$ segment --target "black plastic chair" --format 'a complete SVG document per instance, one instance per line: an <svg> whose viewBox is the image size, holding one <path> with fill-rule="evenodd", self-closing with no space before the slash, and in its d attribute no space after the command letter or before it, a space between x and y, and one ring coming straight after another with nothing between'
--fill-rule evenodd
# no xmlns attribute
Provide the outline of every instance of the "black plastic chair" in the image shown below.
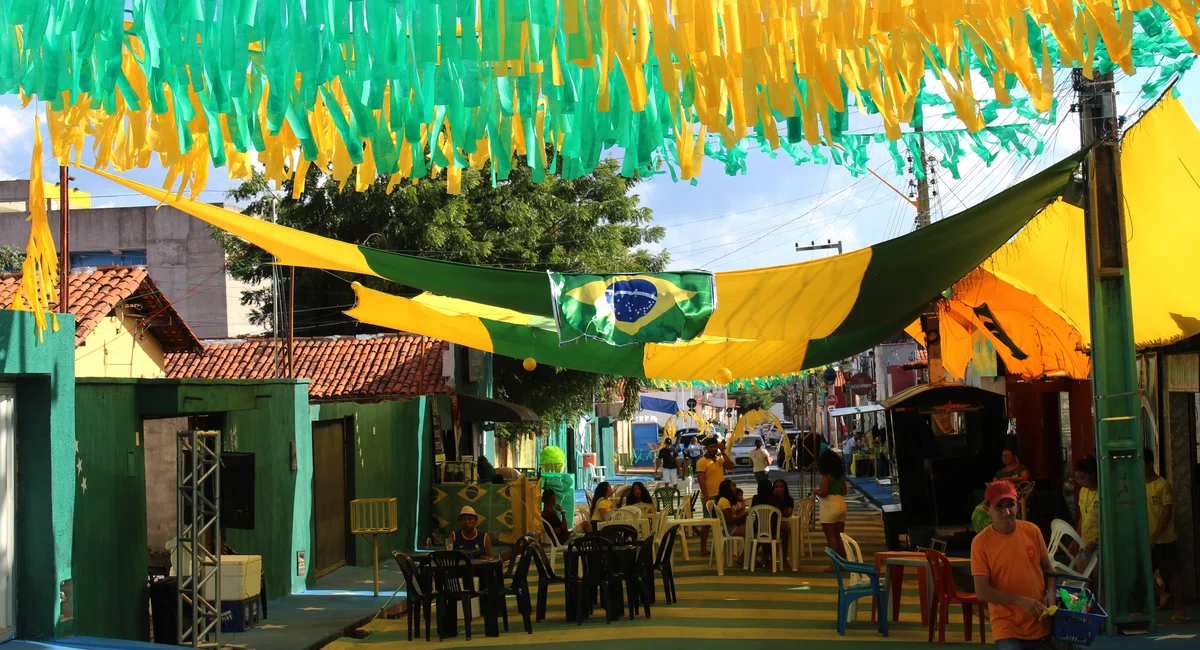
<svg viewBox="0 0 1200 650"><path fill-rule="evenodd" d="M537 546L536 542L520 544L520 555L513 558L514 568L508 577L508 584L504 586L500 604L503 615L504 629L508 632L507 595L513 595L517 601L518 611L522 615L525 629L527 633L532 634L531 609L531 598L528 580L531 560L534 556L533 547ZM518 541L526 539L522 537Z"/></svg>
<svg viewBox="0 0 1200 650"><path fill-rule="evenodd" d="M398 551L393 551L392 555L397 562L402 573L406 584L408 640L412 640L415 631L419 639L422 611L424 616L426 640L430 641L431 628L430 623L433 598L432 589L421 580L420 572L410 557Z"/></svg>
<svg viewBox="0 0 1200 650"><path fill-rule="evenodd" d="M689 501L686 512L687 512L689 517L695 516L695 510L697 501L701 498L701 494L698 490L693 493Z"/></svg>
<svg viewBox="0 0 1200 650"><path fill-rule="evenodd" d="M475 588L474 572L470 560L466 554L458 551L443 551L431 552L430 563L434 583L437 591L436 596L439 611L438 618L447 624L456 618L455 604L461 602L462 606L466 639L471 640L471 624L472 618L471 599L483 596ZM439 640L444 639L440 625L439 627Z"/></svg>
<svg viewBox="0 0 1200 650"><path fill-rule="evenodd" d="M630 615L630 620L634 620L640 605L644 610L646 618L651 618L650 606L653 596L653 568L654 553L652 540L646 540L639 543L637 554L632 565L623 568L614 573L614 578L625 583Z"/></svg>
<svg viewBox="0 0 1200 650"><path fill-rule="evenodd" d="M545 619L549 586L555 584L561 584L565 582L564 578L556 575L548 557L542 547L538 544L532 544L530 548L533 560L539 575L536 621L540 622Z"/></svg>
<svg viewBox="0 0 1200 650"><path fill-rule="evenodd" d="M605 538L614 545L619 545L634 544L638 542L638 531L634 526L626 524L609 524L592 534Z"/></svg>
<svg viewBox="0 0 1200 650"><path fill-rule="evenodd" d="M654 565L662 576L665 600L668 604L677 602L672 561L675 543L681 526L677 524L667 529L662 539Z"/></svg>
<svg viewBox="0 0 1200 650"><path fill-rule="evenodd" d="M591 589L599 589L601 604L605 611L605 621L611 624L611 619L608 615L612 574L610 567L613 545L603 537L594 534L571 540L568 544L566 555L566 587L569 605L574 604L577 625L582 625L583 620L590 612L593 601Z"/></svg>

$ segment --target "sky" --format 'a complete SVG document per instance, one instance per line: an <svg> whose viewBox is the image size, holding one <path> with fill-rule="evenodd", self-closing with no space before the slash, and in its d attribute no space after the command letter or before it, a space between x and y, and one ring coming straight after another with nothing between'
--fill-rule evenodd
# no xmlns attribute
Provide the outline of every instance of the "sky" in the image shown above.
<svg viewBox="0 0 1200 650"><path fill-rule="evenodd" d="M654 212L654 222L667 230L664 240L647 248L670 251L670 268L724 271L792 263L829 255L834 251L795 252L796 244L841 242L844 251L856 250L912 231L917 211L905 199L871 174L855 177L838 165L794 164L787 156L751 151L747 159L747 174L727 176L719 162L707 159L697 183L675 182L665 173L638 184L632 192ZM1067 101L1059 108L1060 124L1038 126L1047 145L1043 154L1031 162L1003 152L989 167L973 155L967 158L958 181L943 169L936 175L933 219L951 215L1027 177L1072 152L1079 144L1078 121L1067 111ZM14 96L0 97L0 179L28 178L33 140L34 104L22 109ZM72 185L92 194L94 207L147 204L146 198L80 169L74 169ZM1138 89L1150 72L1127 77L1118 72L1118 111L1134 119L1150 103ZM911 178L896 175L892 160L881 144L872 147L870 168L906 194ZM1200 78L1185 78L1177 85L1183 103L1192 115L1200 115ZM223 169L212 170L202 200L214 202L225 200L224 193L233 185ZM129 171L125 176L156 187L162 183L164 171L154 163L147 169ZM849 129L858 132L881 131L879 119L853 114ZM956 128L945 120L927 124L927 128ZM1001 115L1000 124L1025 121L1014 115ZM46 172L53 174L52 159L44 162ZM49 152L49 135L44 135L44 146ZM1059 72L1061 82L1069 73Z"/></svg>

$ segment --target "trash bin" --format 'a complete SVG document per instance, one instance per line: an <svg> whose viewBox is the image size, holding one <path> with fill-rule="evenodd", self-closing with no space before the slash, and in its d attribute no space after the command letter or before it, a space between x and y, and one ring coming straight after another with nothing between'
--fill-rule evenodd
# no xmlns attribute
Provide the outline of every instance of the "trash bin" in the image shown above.
<svg viewBox="0 0 1200 650"><path fill-rule="evenodd" d="M900 536L901 532L906 528L904 516L901 505L896 504L882 505L882 515L886 546L889 551L901 551Z"/></svg>
<svg viewBox="0 0 1200 650"><path fill-rule="evenodd" d="M562 473L542 473L542 487L543 491L549 490L555 492L559 504L570 517L574 517L575 491L574 475ZM572 521L567 521L569 527Z"/></svg>
<svg viewBox="0 0 1200 650"><path fill-rule="evenodd" d="M149 587L149 596L153 623L152 628L154 642L158 644L171 645L178 645L177 605L178 595L178 577L170 576L151 583Z"/></svg>

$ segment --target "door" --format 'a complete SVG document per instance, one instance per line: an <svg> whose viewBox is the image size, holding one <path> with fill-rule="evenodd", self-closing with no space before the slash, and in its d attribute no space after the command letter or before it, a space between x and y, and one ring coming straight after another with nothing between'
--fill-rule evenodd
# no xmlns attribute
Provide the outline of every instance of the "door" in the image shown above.
<svg viewBox="0 0 1200 650"><path fill-rule="evenodd" d="M15 544L15 470L15 394L13 385L0 383L0 642L12 637L15 614L14 548Z"/></svg>
<svg viewBox="0 0 1200 650"><path fill-rule="evenodd" d="M345 424L344 420L313 422L313 486L314 516L316 532L315 549L316 557L315 570L318 578L346 564L349 532Z"/></svg>

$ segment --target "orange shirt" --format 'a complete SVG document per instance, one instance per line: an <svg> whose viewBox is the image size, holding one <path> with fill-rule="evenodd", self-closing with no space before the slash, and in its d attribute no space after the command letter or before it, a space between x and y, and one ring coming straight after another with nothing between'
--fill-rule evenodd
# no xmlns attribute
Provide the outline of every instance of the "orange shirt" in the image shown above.
<svg viewBox="0 0 1200 650"><path fill-rule="evenodd" d="M1045 592L1045 580L1040 562L1047 556L1047 548L1040 529L1032 523L1018 520L1016 531L1006 536L989 526L976 536L972 543L971 558L973 576L989 576L992 587L1006 593L1042 600ZM1036 618L1015 605L1001 605L989 603L993 638L997 640L1008 638L1027 640L1042 638L1052 633L1050 617Z"/></svg>

